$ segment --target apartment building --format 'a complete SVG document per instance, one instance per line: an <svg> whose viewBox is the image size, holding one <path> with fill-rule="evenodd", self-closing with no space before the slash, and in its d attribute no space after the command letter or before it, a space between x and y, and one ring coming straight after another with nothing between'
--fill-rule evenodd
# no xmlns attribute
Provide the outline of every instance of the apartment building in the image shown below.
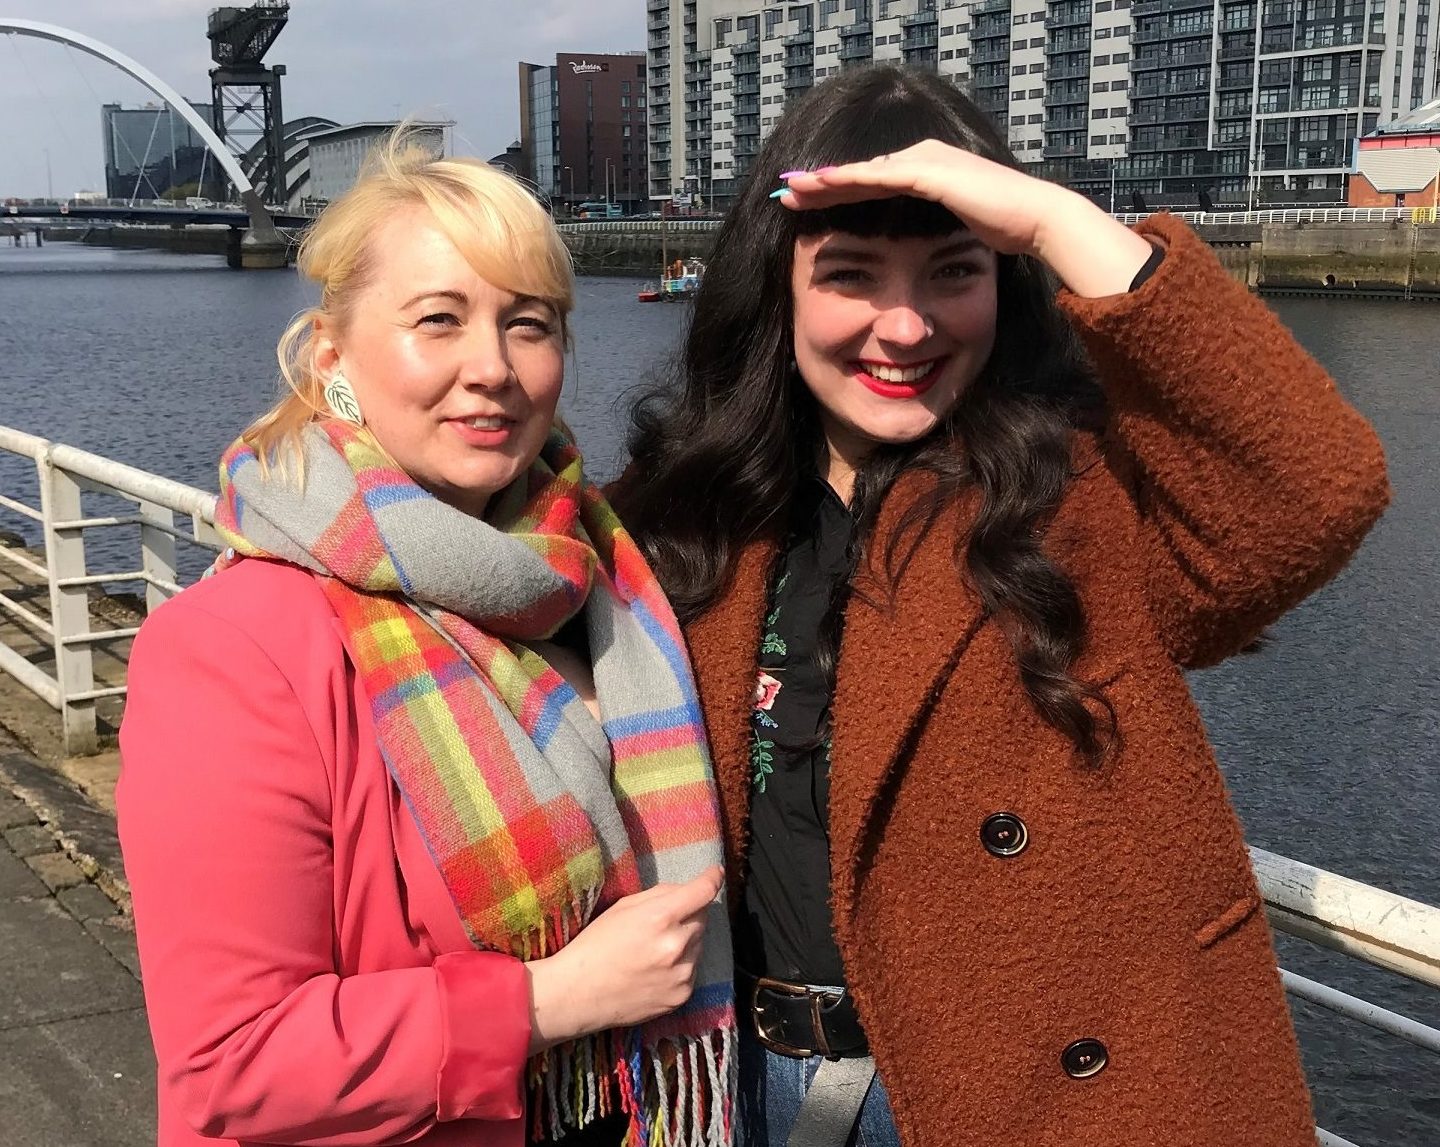
<svg viewBox="0 0 1440 1147"><path fill-rule="evenodd" d="M787 101L839 70L877 60L930 68L963 88L996 120L1021 161L1110 205L1196 204L1203 195L1214 203L1341 201L1355 139L1432 98L1437 86L1433 0L809 0L647 0L650 194L653 200L688 194L722 205L732 196Z"/></svg>

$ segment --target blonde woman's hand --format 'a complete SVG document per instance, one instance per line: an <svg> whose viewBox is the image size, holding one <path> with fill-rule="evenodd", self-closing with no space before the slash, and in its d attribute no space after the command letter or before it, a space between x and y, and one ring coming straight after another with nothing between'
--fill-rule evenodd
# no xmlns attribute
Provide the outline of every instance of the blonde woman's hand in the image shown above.
<svg viewBox="0 0 1440 1147"><path fill-rule="evenodd" d="M596 918L556 955L526 965L531 987L532 1052L592 1032L638 1024L682 1006L693 991L708 912L723 886L723 869L716 865L685 884L662 884L621 899Z"/></svg>
<svg viewBox="0 0 1440 1147"><path fill-rule="evenodd" d="M1124 292L1151 254L1150 244L1077 193L963 149L933 139L866 161L789 175L780 202L793 210L811 210L872 199L908 195L937 202L963 221L980 240L998 253L1031 256L1045 262L1074 293L1092 297Z"/></svg>

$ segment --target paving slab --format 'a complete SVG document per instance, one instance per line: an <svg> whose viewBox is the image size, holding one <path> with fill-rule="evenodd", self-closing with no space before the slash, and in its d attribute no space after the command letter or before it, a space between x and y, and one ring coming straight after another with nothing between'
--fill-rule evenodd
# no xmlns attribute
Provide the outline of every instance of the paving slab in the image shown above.
<svg viewBox="0 0 1440 1147"><path fill-rule="evenodd" d="M6 847L0 845L0 905L5 901L23 897L28 898L43 897L48 894L48 890L27 864ZM0 913L5 909L0 907Z"/></svg>
<svg viewBox="0 0 1440 1147"><path fill-rule="evenodd" d="M0 906L0 1030L138 1007L142 1004L141 988L131 973L92 938L90 934L51 897L34 900L10 900Z"/></svg>
<svg viewBox="0 0 1440 1147"><path fill-rule="evenodd" d="M122 906L128 903L128 890L114 817L97 807L61 775L24 754L0 751L0 784L18 797L45 822L46 829L59 839L65 851L84 873ZM10 832L21 832L23 825Z"/></svg>
<svg viewBox="0 0 1440 1147"><path fill-rule="evenodd" d="M26 857L26 863L52 892L75 888L86 883L86 876L72 860L62 852L52 852Z"/></svg>
<svg viewBox="0 0 1440 1147"><path fill-rule="evenodd" d="M154 1113L155 1067L144 1014L139 1008L0 1031L0 1143L8 1147L154 1147L156 1136Z"/></svg>

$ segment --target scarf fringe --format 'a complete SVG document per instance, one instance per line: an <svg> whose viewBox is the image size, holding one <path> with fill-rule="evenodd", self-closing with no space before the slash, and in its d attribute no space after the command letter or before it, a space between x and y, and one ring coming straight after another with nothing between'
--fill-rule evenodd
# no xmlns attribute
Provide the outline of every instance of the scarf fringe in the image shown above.
<svg viewBox="0 0 1440 1147"><path fill-rule="evenodd" d="M732 1026L698 1035L667 1037L656 1047L642 1048L636 1031L609 1033L556 1046L532 1060L529 1073L533 1139L558 1139L565 1133L581 1129L612 1113L611 1088L605 1082L614 1077L620 1110L630 1118L622 1147L731 1147L738 1076L738 1034Z"/></svg>

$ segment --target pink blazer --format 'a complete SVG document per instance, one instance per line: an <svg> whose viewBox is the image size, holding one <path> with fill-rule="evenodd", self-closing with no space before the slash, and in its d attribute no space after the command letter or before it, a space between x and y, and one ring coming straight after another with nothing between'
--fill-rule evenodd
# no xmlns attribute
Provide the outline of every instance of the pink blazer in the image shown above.
<svg viewBox="0 0 1440 1147"><path fill-rule="evenodd" d="M426 847L389 778L333 612L310 575L287 565L250 560L188 589L148 618L133 646L117 796L120 834L132 889L146 1001L158 1061L159 1147L224 1142L339 1146L399 1143L521 1147L525 1140L523 1081L530 1030L528 983L518 959L474 949Z"/></svg>

